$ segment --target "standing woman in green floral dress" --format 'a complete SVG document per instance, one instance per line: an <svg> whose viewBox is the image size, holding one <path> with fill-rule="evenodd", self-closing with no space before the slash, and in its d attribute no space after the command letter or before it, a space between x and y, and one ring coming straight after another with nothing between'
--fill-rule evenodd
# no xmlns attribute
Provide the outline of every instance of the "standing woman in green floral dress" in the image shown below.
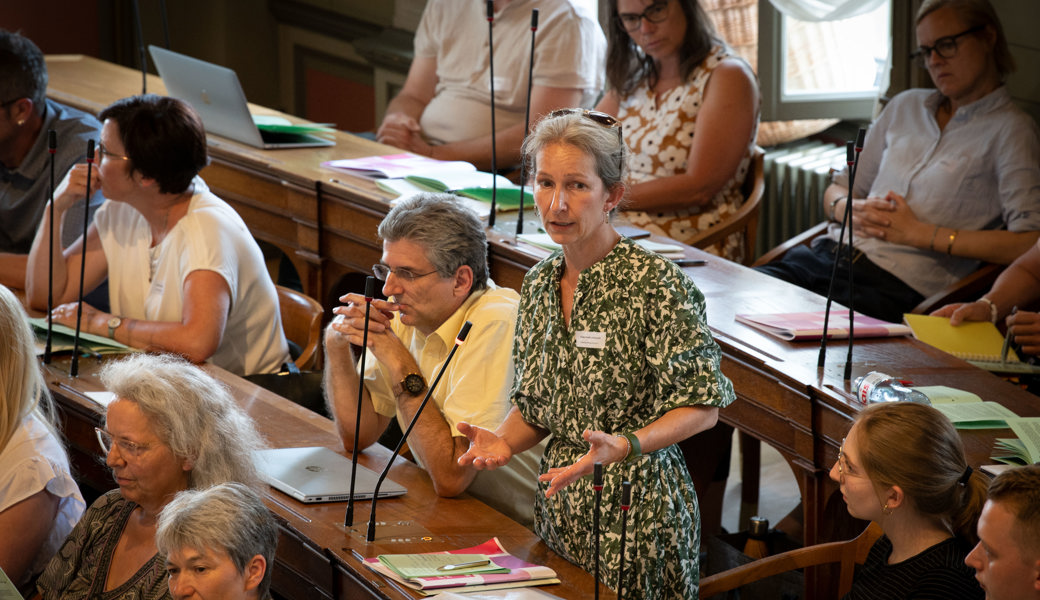
<svg viewBox="0 0 1040 600"><path fill-rule="evenodd" d="M590 476L597 461L605 465L602 510L601 572L605 583L616 588L620 557L621 481L632 481L633 493L627 528L625 593L647 598L696 598L698 583L699 522L696 495L681 452L674 444L715 425L719 409L733 401L732 384L719 372L720 352L706 325L703 295L676 265L618 235L609 220L625 194L625 151L619 124L607 114L579 110L554 112L541 121L524 145L544 230L563 248L532 268L523 283L513 354L516 371L512 412L495 432L460 424L472 447L458 462L488 469L504 465L511 457L550 435L539 479L549 487L535 498L535 530L554 550L590 571L593 567L593 490Z"/></svg>

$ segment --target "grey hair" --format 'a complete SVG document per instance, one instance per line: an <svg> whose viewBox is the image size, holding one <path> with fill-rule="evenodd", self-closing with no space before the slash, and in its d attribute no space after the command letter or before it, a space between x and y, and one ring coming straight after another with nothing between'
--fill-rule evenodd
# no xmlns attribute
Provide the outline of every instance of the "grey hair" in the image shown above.
<svg viewBox="0 0 1040 600"><path fill-rule="evenodd" d="M1016 67L1002 25L996 12L989 0L925 0L920 7L916 16L915 25L919 25L926 16L942 8L949 7L957 13L969 28L976 27L989 27L994 30L996 37L993 50L995 63L1000 80L1004 82L1009 74L1015 71Z"/></svg>
<svg viewBox="0 0 1040 600"><path fill-rule="evenodd" d="M628 175L626 146L619 137L617 128L608 127L584 116L580 111L542 119L525 141L523 145L523 153L529 176L533 180L538 170L537 155L545 148L553 144L565 144L575 147L594 159L597 174L607 190L612 190L618 185L623 184Z"/></svg>
<svg viewBox="0 0 1040 600"><path fill-rule="evenodd" d="M121 399L134 402L151 423L157 436L177 457L190 460L193 465L188 475L190 488L204 488L222 482L237 481L260 490L261 483L251 453L265 446L251 419L232 398L227 388L200 368L178 356L139 353L122 360L106 364L100 374L102 384Z"/></svg>
<svg viewBox="0 0 1040 600"><path fill-rule="evenodd" d="M441 193L421 193L402 201L393 207L378 227L378 234L383 241L408 240L424 247L427 258L441 277L451 277L463 265L469 266L473 273L471 292L486 289L488 277L486 236L480 220L453 195Z"/></svg>
<svg viewBox="0 0 1040 600"><path fill-rule="evenodd" d="M248 487L239 483L228 482L201 490L189 490L178 493L159 515L155 540L160 555L169 555L172 550L190 548L203 553L217 548L228 556L241 575L253 556L260 555L266 559L265 573L258 588L259 598L268 598L278 536L277 526L274 519L258 494Z"/></svg>

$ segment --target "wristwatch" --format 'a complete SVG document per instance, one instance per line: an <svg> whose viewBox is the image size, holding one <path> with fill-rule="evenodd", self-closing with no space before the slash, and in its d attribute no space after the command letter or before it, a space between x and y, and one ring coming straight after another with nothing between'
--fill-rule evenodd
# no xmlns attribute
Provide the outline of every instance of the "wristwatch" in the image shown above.
<svg viewBox="0 0 1040 600"><path fill-rule="evenodd" d="M396 395L400 395L402 392L406 392L413 396L417 396L425 391L427 386L425 380L421 374L417 373L411 373L406 375L403 379L395 388Z"/></svg>
<svg viewBox="0 0 1040 600"><path fill-rule="evenodd" d="M116 316L112 316L107 322L108 328L108 336L110 339L114 339L115 332L118 327L122 324L122 318Z"/></svg>

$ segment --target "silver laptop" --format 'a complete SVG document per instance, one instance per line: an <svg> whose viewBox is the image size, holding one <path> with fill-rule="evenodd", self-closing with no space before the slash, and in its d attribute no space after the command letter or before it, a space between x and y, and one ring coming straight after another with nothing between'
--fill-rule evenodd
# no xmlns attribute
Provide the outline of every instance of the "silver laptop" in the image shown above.
<svg viewBox="0 0 1040 600"><path fill-rule="evenodd" d="M325 447L303 447L261 450L254 453L254 461L263 479L271 486L305 503L347 501L350 489L351 460ZM378 478L378 473L358 464L355 483L355 500L371 500ZM406 492L405 487L385 478L379 493L380 498L400 496Z"/></svg>
<svg viewBox="0 0 1040 600"><path fill-rule="evenodd" d="M247 102L236 74L233 70L155 46L149 45L151 56L170 96L183 100L192 105L199 114L207 131L259 148L270 149L333 146L335 142L314 135L265 131L258 128L249 112Z"/></svg>

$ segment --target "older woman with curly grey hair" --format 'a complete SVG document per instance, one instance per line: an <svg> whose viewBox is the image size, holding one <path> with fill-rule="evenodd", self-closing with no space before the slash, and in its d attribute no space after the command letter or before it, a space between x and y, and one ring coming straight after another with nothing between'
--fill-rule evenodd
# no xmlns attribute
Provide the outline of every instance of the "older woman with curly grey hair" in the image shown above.
<svg viewBox="0 0 1040 600"><path fill-rule="evenodd" d="M234 480L259 489L259 478L250 453L264 446L250 418L235 403L227 389L198 367L174 356L140 354L105 366L101 374L102 383L116 395L107 410L104 429L97 428L98 439L119 488L102 496L92 505L39 579L38 586L43 598L151 599L168 597L166 565L157 552L155 537L158 514L178 492Z"/></svg>

